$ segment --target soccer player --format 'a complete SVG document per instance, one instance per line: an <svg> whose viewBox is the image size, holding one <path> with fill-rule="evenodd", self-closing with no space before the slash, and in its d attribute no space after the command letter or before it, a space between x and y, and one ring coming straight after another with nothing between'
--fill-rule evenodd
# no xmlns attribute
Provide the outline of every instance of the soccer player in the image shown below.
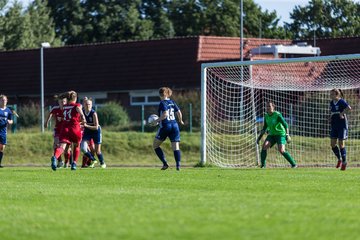
<svg viewBox="0 0 360 240"><path fill-rule="evenodd" d="M85 124L86 120L81 107L82 104L76 103L77 99L77 93L74 91L69 91L67 94L68 102L63 108L63 114L64 120L63 127L60 132L59 138L60 146L57 147L54 154L51 159L51 168L56 172L56 163L59 156L63 153L65 149L67 144L73 144L72 155L73 153L73 160L71 164L71 170L76 170L77 165L77 161L80 154L80 144L82 137L80 126L80 124Z"/></svg>
<svg viewBox="0 0 360 240"><path fill-rule="evenodd" d="M160 126L153 142L153 148L156 154L163 164L162 170L166 170L169 166L166 160L165 155L160 147L161 144L169 137L174 155L175 160L176 164L176 170L180 170L181 153L179 145L180 139L180 132L178 124L176 120L175 113L180 124L184 125L182 118L182 114L180 109L174 101L170 99L172 92L171 88L165 87L159 88L159 95L161 100L159 104L158 110L159 118L155 122L159 123Z"/></svg>
<svg viewBox="0 0 360 240"><path fill-rule="evenodd" d="M55 125L53 130L53 134L54 140L53 144L54 154L56 149L59 145L59 138L60 132L62 128L63 118L63 107L67 102L67 100L64 96L64 98L57 95L55 95L54 98L57 101L58 105L53 107L52 108L45 122L44 126L46 129L52 117L54 117L55 121ZM59 168L63 166L64 165L60 155L58 160L58 166Z"/></svg>
<svg viewBox="0 0 360 240"><path fill-rule="evenodd" d="M339 168L341 165L341 170L346 170L347 163L346 159L346 155L345 140L348 136L348 122L346 114L351 110L350 105L342 98L344 97L342 91L339 89L332 89L330 92L330 99L331 97L330 106L330 110L331 114L329 119L331 127L330 134L331 142L331 146L332 150L337 158L337 163L336 168ZM337 140L339 145L337 147Z"/></svg>
<svg viewBox="0 0 360 240"><path fill-rule="evenodd" d="M84 107L84 114L86 119L86 123L84 125L84 131L82 140L81 145L81 149L87 157L91 159L91 163L90 167L93 168L97 162L89 149L88 143L89 143L92 139L95 145L95 151L100 163L101 168L106 168L106 166L101 150L102 136L101 129L96 111L92 108L92 99L90 98L85 98L83 103Z"/></svg>
<svg viewBox="0 0 360 240"><path fill-rule="evenodd" d="M266 164L267 150L272 147L277 142L278 150L285 158L290 164L292 168L298 167L295 161L289 153L285 151L285 147L286 143L291 141L289 134L289 130L288 125L280 112L275 111L275 106L273 102L270 101L266 103L266 109L267 113L265 114L264 121L264 125L256 142L258 145L264 133L268 132L268 136L266 137L265 141L262 146L261 157L261 168L265 168Z"/></svg>
<svg viewBox="0 0 360 240"><path fill-rule="evenodd" d="M7 127L9 124L13 124L13 120L12 118L13 114L11 110L7 107L7 103L8 101L7 96L1 94L0 97L0 168L3 168L2 163L3 154L7 140Z"/></svg>

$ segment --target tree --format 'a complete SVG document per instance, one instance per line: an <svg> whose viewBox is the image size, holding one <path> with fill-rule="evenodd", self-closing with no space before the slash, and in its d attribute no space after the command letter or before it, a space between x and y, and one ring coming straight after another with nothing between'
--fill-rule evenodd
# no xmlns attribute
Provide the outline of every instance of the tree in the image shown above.
<svg viewBox="0 0 360 240"><path fill-rule="evenodd" d="M34 48L38 48L42 42L46 41L51 43L53 45L60 45L60 41L55 38L54 26L52 22L52 19L49 14L49 10L46 5L48 1L44 0L35 0L24 12L22 3L16 1L10 6L5 11L5 7L9 2L1 0L0 4L0 8L3 15L0 16L0 48L8 50Z"/></svg>
<svg viewBox="0 0 360 240"><path fill-rule="evenodd" d="M360 36L360 4L350 0L310 0L308 5L302 7L297 5L291 14L290 12L290 17L294 23L286 24L286 28L292 32L293 32L295 38L312 38L315 32L316 37L331 37L354 36Z"/></svg>
<svg viewBox="0 0 360 240"><path fill-rule="evenodd" d="M199 35L207 35L228 36L233 37L240 36L240 0L176 0L169 3L170 19L174 25L176 36ZM285 35L285 30L278 26L279 19L277 16L275 11L269 13L268 11L262 12L261 7L252 0L245 0L243 5L244 11L244 31L246 37L276 37L283 38Z"/></svg>
<svg viewBox="0 0 360 240"><path fill-rule="evenodd" d="M64 44L77 44L89 42L87 35L84 35L84 32L90 32L93 30L91 25L88 25L84 18L85 12L83 4L78 0L74 1L52 0L48 4L51 13L50 14L54 20L56 36L61 39Z"/></svg>
<svg viewBox="0 0 360 240"><path fill-rule="evenodd" d="M26 19L25 23L27 26L28 32L26 34L30 36L25 41L27 42L26 47L29 48L38 48L42 42L49 42L53 46L57 46L61 45L60 39L56 38L54 21L50 15L50 10L47 6L47 0L36 0L30 4L27 9L25 13L25 17Z"/></svg>
<svg viewBox="0 0 360 240"><path fill-rule="evenodd" d="M141 13L144 18L152 22L152 26L153 32L152 38L157 38L172 37L175 35L175 31L173 25L168 16L169 12L168 7L167 9L168 1L166 0L143 0L141 6Z"/></svg>
<svg viewBox="0 0 360 240"><path fill-rule="evenodd" d="M86 20L88 25L92 26L92 32L89 31L85 33L89 36L90 41L96 42L97 41L114 41L138 39L150 39L153 33L151 21L142 19L140 14L141 0L115 0L111 1L105 0L86 0L84 4L86 15Z"/></svg>

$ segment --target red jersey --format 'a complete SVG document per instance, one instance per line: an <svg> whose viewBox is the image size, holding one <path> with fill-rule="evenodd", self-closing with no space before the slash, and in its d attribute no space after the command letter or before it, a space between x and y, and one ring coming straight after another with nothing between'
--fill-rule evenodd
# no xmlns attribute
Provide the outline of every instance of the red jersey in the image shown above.
<svg viewBox="0 0 360 240"><path fill-rule="evenodd" d="M76 108L79 107L81 108L81 104L77 103L68 103L70 104L66 104L63 108L63 110L64 124L68 127L79 125L80 125L81 121L81 117L80 113L77 112Z"/></svg>
<svg viewBox="0 0 360 240"><path fill-rule="evenodd" d="M54 116L55 120L55 124L54 129L55 133L59 133L62 127L63 119L63 110L59 107L61 106L54 106L51 110L50 114L52 114Z"/></svg>
<svg viewBox="0 0 360 240"><path fill-rule="evenodd" d="M80 113L77 112L76 108L79 107L81 108L81 105L77 103L72 103L65 105L63 109L63 113L64 121L62 130L61 130L59 138L60 142L71 143L78 143L78 145L81 141L82 136L80 126L81 121L81 117Z"/></svg>

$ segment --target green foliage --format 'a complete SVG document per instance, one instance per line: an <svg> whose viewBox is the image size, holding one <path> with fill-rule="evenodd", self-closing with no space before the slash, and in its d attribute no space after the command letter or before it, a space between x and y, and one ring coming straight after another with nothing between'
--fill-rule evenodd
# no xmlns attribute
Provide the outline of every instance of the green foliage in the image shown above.
<svg viewBox="0 0 360 240"><path fill-rule="evenodd" d="M124 109L119 103L113 102L108 102L101 107L97 109L97 113L99 118L99 121L102 126L120 126L124 128L127 128L129 124L129 117L127 113Z"/></svg>
<svg viewBox="0 0 360 240"><path fill-rule="evenodd" d="M2 7L4 2L0 3L0 10L6 14L0 16L0 48L8 50L16 49L37 48L39 47L41 43L46 41L56 46L60 45L60 41L55 36L54 24L50 16L50 12L46 5L48 1L40 0L36 0L31 3L25 11L23 11L23 5L16 1L5 11Z"/></svg>
<svg viewBox="0 0 360 240"><path fill-rule="evenodd" d="M18 119L18 123L17 127L20 128L27 128L36 126L40 126L41 119L40 112L40 108L39 104L32 102L29 103L25 105L20 105L17 112L20 117Z"/></svg>
<svg viewBox="0 0 360 240"><path fill-rule="evenodd" d="M182 92L184 93L178 92L174 93L174 94L173 98L180 108L182 112L183 116L183 119L186 125L185 128L187 128L188 129L190 117L190 108L189 104L191 104L192 110L192 121L193 127L200 127L201 125L201 99L200 92L198 91L191 91L189 92Z"/></svg>
<svg viewBox="0 0 360 240"><path fill-rule="evenodd" d="M70 1L56 0L52 0L47 3L50 9L50 14L54 21L56 35L66 44L71 44L91 42L95 41L90 37L88 33L93 31L93 26L92 26L85 22L85 16L84 9L82 5L81 1Z"/></svg>
<svg viewBox="0 0 360 240"><path fill-rule="evenodd" d="M360 3L349 0L311 0L308 5L302 7L297 5L290 16L294 23L286 24L286 26L290 31L294 33L296 38L313 38L315 30L316 37L333 37L356 36L360 36Z"/></svg>

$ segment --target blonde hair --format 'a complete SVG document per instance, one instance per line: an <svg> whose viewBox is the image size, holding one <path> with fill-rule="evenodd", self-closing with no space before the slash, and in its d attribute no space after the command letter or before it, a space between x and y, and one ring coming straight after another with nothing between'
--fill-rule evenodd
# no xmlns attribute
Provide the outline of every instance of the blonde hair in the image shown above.
<svg viewBox="0 0 360 240"><path fill-rule="evenodd" d="M172 90L170 88L166 87L161 87L159 90L159 94L160 96L171 97L172 95Z"/></svg>
<svg viewBox="0 0 360 240"><path fill-rule="evenodd" d="M77 97L77 93L74 91L69 91L68 93L69 95L68 100L71 101L76 101Z"/></svg>
<svg viewBox="0 0 360 240"><path fill-rule="evenodd" d="M3 94L0 94L0 98L3 99L1 98L6 98L8 100L7 96Z"/></svg>

